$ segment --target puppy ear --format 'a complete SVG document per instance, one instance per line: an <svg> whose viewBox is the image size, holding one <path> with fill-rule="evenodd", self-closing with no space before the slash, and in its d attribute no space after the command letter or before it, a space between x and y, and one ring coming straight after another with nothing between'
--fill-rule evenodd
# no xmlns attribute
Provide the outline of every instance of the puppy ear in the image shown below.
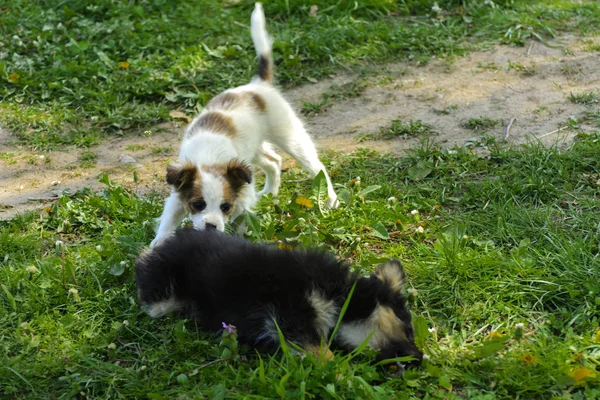
<svg viewBox="0 0 600 400"><path fill-rule="evenodd" d="M168 184L172 185L177 190L191 186L196 178L197 178L198 172L197 166L190 162L186 162L181 165L179 164L168 165L167 169L166 180Z"/></svg>
<svg viewBox="0 0 600 400"><path fill-rule="evenodd" d="M395 259L390 259L383 264L378 265L375 272L376 276L380 279L388 284L393 291L400 292L403 290L405 282L405 275L404 270L400 262Z"/></svg>
<svg viewBox="0 0 600 400"><path fill-rule="evenodd" d="M228 163L226 170L225 177L232 187L236 190L240 188L245 184L250 184L252 180L252 171L250 166L246 163L242 161L237 160L233 160Z"/></svg>

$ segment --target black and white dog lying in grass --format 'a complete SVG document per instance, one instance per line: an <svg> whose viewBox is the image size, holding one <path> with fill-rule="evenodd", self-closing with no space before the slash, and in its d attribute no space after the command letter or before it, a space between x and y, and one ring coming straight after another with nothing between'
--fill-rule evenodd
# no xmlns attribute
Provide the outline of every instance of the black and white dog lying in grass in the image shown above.
<svg viewBox="0 0 600 400"><path fill-rule="evenodd" d="M330 359L331 352L322 353L322 345L333 332L346 299L354 285L354 291L333 342L334 348L351 351L367 340L370 347L380 351L379 359L413 356L417 365L422 361L422 353L415 345L411 314L404 292L405 275L401 264L393 259L378 266L376 272L367 278L350 273L348 265L321 251L288 251L265 245L260 245L215 231L202 231L189 228L179 230L156 247L141 254L136 261L136 282L140 301L144 310L152 317L159 317L173 311L181 311L187 315L196 317L203 329L220 332L224 323L237 327L239 341L259 348L274 349L279 345L278 326L286 341L294 343L308 351Z"/></svg>

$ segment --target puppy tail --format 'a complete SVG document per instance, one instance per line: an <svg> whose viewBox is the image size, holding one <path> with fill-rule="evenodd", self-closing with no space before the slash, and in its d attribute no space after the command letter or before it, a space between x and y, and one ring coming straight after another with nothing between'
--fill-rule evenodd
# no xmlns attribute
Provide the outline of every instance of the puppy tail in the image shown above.
<svg viewBox="0 0 600 400"><path fill-rule="evenodd" d="M255 8L251 16L251 36L259 59L258 70L258 77L263 81L271 83L273 79L272 41L267 32L265 17L261 3L256 3Z"/></svg>

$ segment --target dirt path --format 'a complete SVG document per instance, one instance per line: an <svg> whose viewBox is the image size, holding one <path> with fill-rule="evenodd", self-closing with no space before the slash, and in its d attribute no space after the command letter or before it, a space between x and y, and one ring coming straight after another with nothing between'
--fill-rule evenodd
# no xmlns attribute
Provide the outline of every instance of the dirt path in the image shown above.
<svg viewBox="0 0 600 400"><path fill-rule="evenodd" d="M595 92L600 98L600 52L590 50L599 46L600 38L565 37L546 45L536 42L525 48L499 46L453 61L435 60L422 67L401 63L387 66L382 77L368 79L368 85L359 96L332 100L327 109L305 118L308 127L320 148L348 152L363 147L399 154L422 141L422 137L409 136L386 140L358 140L366 135L375 135L392 124L393 120L420 121L432 128L434 141L445 147L457 145L477 146L482 133L502 140L508 123L514 118L508 141L517 145L537 138L545 144L567 144L578 132L595 129L584 122L577 124L578 129L566 128L570 120L579 118L599 104L576 104L570 98L571 94ZM164 173L166 164L178 156L179 134L183 131L185 122L174 121L157 127L146 133L111 139L87 151L80 149L42 153L32 152L14 144L10 132L0 129L0 219L10 219L19 212L43 207L65 190L72 192L84 187L99 188L98 176L105 171L112 180L131 187L142 193L154 190L165 192ZM298 110L305 102L318 103L333 87L360 79L346 73L330 80L300 87L285 93ZM494 128L476 129L466 127L468 120L482 118L498 122ZM135 161L123 159L122 155L132 157ZM139 180L134 183L134 169Z"/></svg>

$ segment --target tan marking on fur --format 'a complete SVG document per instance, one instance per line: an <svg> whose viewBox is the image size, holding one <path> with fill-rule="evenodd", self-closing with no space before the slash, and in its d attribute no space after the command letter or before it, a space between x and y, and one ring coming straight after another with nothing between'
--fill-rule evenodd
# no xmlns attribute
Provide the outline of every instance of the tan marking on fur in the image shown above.
<svg viewBox="0 0 600 400"><path fill-rule="evenodd" d="M188 131L186 138L194 137L200 130L206 130L214 133L223 134L227 136L232 137L237 134L237 130L231 117L219 111L209 111L200 115L200 117L196 120Z"/></svg>
<svg viewBox="0 0 600 400"><path fill-rule="evenodd" d="M196 181L201 179L197 169L196 165L191 162L187 161L182 164L167 165L167 169L166 180L168 184L173 185L174 188L179 191L180 189L185 188L192 185Z"/></svg>
<svg viewBox="0 0 600 400"><path fill-rule="evenodd" d="M175 189L178 193L181 201L190 213L195 211L191 209L190 204L203 198L202 183L202 176L197 170L193 178L193 179L186 184Z"/></svg>
<svg viewBox="0 0 600 400"><path fill-rule="evenodd" d="M378 305L372 317L379 333L387 339L389 340L394 339L407 339L405 334L403 321L398 318L392 308L386 306Z"/></svg>
<svg viewBox="0 0 600 400"><path fill-rule="evenodd" d="M262 112L266 112L267 107L265 99L260 95L258 93L252 92L245 92L243 93L248 100L251 105L256 109Z"/></svg>
<svg viewBox="0 0 600 400"><path fill-rule="evenodd" d="M313 290L307 297L309 302L315 311L316 316L315 321L315 328L323 335L328 335L331 329L333 329L337 321L338 313L338 308L336 306L334 301L326 298L317 290Z"/></svg>
<svg viewBox="0 0 600 400"><path fill-rule="evenodd" d="M306 344L308 345L303 346L306 351L318 357L318 361L322 362L330 361L334 360L334 355L326 346L322 345L310 344Z"/></svg>
<svg viewBox="0 0 600 400"><path fill-rule="evenodd" d="M388 284L393 291L397 292L401 292L404 284L404 275L402 271L397 266L390 263L391 262L386 262L377 269L376 274L379 278Z"/></svg>
<svg viewBox="0 0 600 400"><path fill-rule="evenodd" d="M271 156L268 152L261 151L260 154L264 156L268 160L278 164L282 161L277 159L276 158Z"/></svg>
<svg viewBox="0 0 600 400"><path fill-rule="evenodd" d="M206 106L206 110L229 110L234 109L238 107L242 104L242 97L237 93L228 91L220 94L213 98Z"/></svg>
<svg viewBox="0 0 600 400"><path fill-rule="evenodd" d="M261 112L265 112L267 107L265 99L257 93L252 91L248 91L244 92L225 92L215 97L206 105L205 109L208 111L229 111L243 107L247 107L255 109Z"/></svg>
<svg viewBox="0 0 600 400"><path fill-rule="evenodd" d="M350 345L357 347L370 335L372 334L368 344L375 349L379 349L383 347L393 340L401 339L406 339L404 327L404 322L399 319L390 307L384 306L378 304L369 318L363 321L347 323L342 325L338 333L338 337Z"/></svg>

